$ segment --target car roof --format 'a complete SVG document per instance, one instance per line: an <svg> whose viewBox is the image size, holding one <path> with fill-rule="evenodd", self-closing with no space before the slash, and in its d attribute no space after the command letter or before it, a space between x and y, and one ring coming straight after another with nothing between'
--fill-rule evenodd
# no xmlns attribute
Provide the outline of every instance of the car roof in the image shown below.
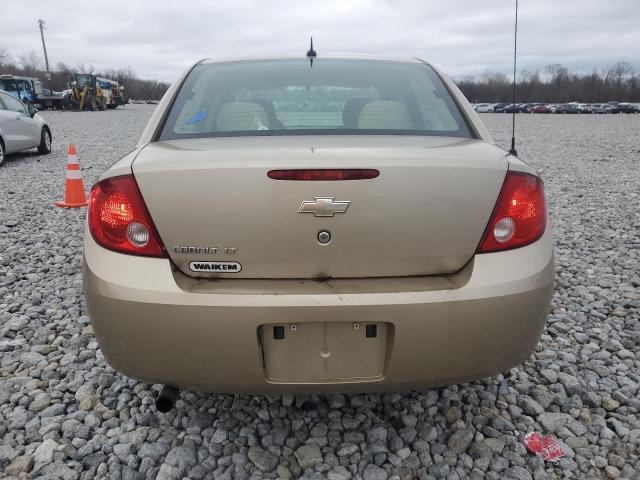
<svg viewBox="0 0 640 480"><path fill-rule="evenodd" d="M33 81L40 80L36 77L19 76L8 74L4 74L0 75L0 80L26 80Z"/></svg>
<svg viewBox="0 0 640 480"><path fill-rule="evenodd" d="M327 53L318 56L313 59L317 62L326 59L357 60L366 60L409 63L419 63L424 64L429 62L417 58L386 56L381 56L362 54L338 53ZM305 56L298 54L277 54L279 55L261 56L233 57L229 58L207 58L200 61L199 64L232 63L239 62L262 61L295 60L306 59Z"/></svg>

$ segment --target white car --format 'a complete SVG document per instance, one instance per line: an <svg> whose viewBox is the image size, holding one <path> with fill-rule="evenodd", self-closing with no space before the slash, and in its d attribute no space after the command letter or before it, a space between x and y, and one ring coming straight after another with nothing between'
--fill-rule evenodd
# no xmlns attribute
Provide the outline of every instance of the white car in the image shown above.
<svg viewBox="0 0 640 480"><path fill-rule="evenodd" d="M493 104L485 103L479 103L481 104L476 104L475 107L476 112L481 113L492 113L494 112L494 108Z"/></svg>
<svg viewBox="0 0 640 480"><path fill-rule="evenodd" d="M38 110L32 107L28 109L21 101L4 91L0 91L0 166L3 162L6 154L37 148L40 153L47 154L51 152L52 137L50 129L44 120L37 112Z"/></svg>

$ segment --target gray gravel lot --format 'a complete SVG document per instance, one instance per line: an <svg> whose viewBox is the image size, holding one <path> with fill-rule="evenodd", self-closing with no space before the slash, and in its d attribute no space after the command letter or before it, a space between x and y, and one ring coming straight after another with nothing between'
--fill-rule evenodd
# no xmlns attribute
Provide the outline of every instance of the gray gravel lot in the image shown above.
<svg viewBox="0 0 640 480"><path fill-rule="evenodd" d="M308 478L383 480L442 478L640 478L640 418L640 236L640 115L573 116L557 115L518 115L520 157L538 167L545 179L556 244L557 282L551 315L538 348L530 360L509 373L473 383L408 394L258 397L183 393L175 411L165 415L155 412L155 388L126 378L106 366L87 318L81 291L81 242L85 210L56 209L51 203L62 198L67 143L76 143L87 189L100 172L132 148L153 108L146 105L131 105L119 110L93 113L44 112L54 135L54 152L48 156L30 154L9 157L0 171L0 477L61 479ZM523 434L533 430L554 434L568 454L556 464L547 464L524 449ZM482 117L501 145L508 145L510 115L489 114Z"/></svg>

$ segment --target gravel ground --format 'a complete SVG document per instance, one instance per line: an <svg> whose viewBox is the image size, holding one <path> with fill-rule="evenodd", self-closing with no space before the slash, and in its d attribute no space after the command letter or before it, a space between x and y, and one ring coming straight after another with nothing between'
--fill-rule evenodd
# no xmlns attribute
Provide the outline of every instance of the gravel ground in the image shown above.
<svg viewBox="0 0 640 480"><path fill-rule="evenodd" d="M384 480L440 478L640 478L639 272L640 116L519 115L519 151L544 174L556 241L557 281L551 316L538 348L530 360L509 373L473 383L408 394L258 397L183 393L174 412L158 414L153 406L156 388L125 378L105 364L87 318L81 291L81 241L84 211L57 209L51 204L62 197L67 143L76 142L87 188L101 171L132 148L152 109L145 105L131 105L115 111L88 113L45 112L55 138L53 155L28 154L8 158L0 171L0 477L67 479L304 478ZM523 435L532 430L554 434L568 454L552 465L525 451ZM508 144L510 115L487 115L483 118L502 146Z"/></svg>

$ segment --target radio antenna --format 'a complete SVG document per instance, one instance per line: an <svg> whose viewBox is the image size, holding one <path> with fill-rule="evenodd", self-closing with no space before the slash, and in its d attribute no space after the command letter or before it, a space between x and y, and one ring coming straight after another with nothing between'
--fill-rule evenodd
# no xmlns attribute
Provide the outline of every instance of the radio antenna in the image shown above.
<svg viewBox="0 0 640 480"><path fill-rule="evenodd" d="M311 37L310 45L310 49L308 50L306 54L307 58L309 58L311 68L312 68L314 59L316 58L317 54L315 50L313 48L313 37Z"/></svg>
<svg viewBox="0 0 640 480"><path fill-rule="evenodd" d="M514 38L513 65L513 87L512 110L512 132L511 147L509 151L511 155L517 156L517 152L515 146L515 129L516 107L516 76L517 54L517 38L518 16L518 0L515 0L515 15Z"/></svg>

